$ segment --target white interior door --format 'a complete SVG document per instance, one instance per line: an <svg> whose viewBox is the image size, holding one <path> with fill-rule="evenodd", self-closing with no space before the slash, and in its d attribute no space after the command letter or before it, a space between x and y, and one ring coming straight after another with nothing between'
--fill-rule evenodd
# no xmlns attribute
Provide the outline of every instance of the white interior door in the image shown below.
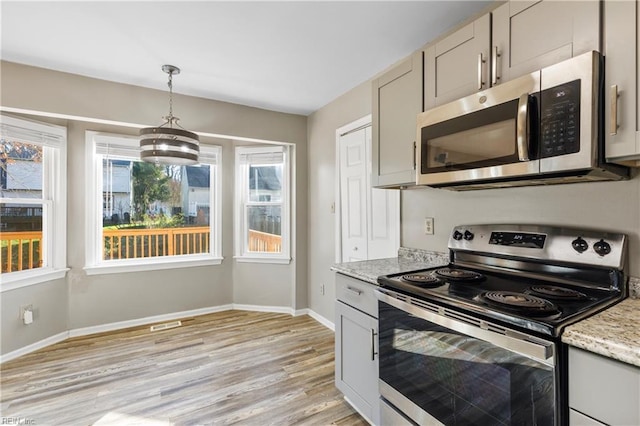
<svg viewBox="0 0 640 426"><path fill-rule="evenodd" d="M340 141L340 179L342 238L342 262L348 262L368 259L367 248L367 191L368 187L367 176L367 165L365 129L364 129L341 136Z"/></svg>
<svg viewBox="0 0 640 426"><path fill-rule="evenodd" d="M398 190L388 190L371 188L371 125L342 135L339 137L341 229L341 261L345 262L392 257L396 257L399 245L400 225L400 195Z"/></svg>

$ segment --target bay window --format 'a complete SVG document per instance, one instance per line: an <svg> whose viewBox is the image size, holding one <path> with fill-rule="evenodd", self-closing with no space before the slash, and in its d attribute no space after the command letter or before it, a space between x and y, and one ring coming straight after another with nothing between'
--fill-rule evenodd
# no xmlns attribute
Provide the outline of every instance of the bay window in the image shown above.
<svg viewBox="0 0 640 426"><path fill-rule="evenodd" d="M66 129L62 127L0 115L0 256L2 291L48 280L65 277L66 267Z"/></svg>
<svg viewBox="0 0 640 426"><path fill-rule="evenodd" d="M139 157L140 151L137 138L87 132L87 159L89 179L87 197L89 204L87 222L87 270L89 274L207 265L221 263L221 249L218 163L220 159L220 148L216 146L200 145L199 164L191 166L171 165L158 165L141 161Z"/></svg>
<svg viewBox="0 0 640 426"><path fill-rule="evenodd" d="M290 220L290 169L289 148L285 146L253 147L236 147L236 219L235 223L236 245L236 259L243 261L286 263L290 260L289 238Z"/></svg>

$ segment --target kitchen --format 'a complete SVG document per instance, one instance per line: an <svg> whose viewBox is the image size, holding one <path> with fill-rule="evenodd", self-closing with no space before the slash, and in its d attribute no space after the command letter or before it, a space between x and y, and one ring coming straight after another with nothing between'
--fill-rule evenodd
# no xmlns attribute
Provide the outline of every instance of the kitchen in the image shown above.
<svg viewBox="0 0 640 426"><path fill-rule="evenodd" d="M70 264L74 267L69 279L71 289L68 302L66 283L54 282L57 291L48 292L60 306L76 306L46 320L52 327L2 344L8 353L69 329L83 329L125 320L230 303L250 305L287 306L295 310L307 308L330 321L334 319L335 277L330 268L336 261L333 236L336 215L330 210L336 195L327 189L327 183L335 180L335 129L372 113L371 83L366 81L305 118L271 114L268 119L275 123L265 129L250 120L221 120L210 123L217 118L202 117L195 127L215 128L219 133L296 142L298 162L308 167L298 167L299 199L297 244L308 248L295 259L295 268L269 264L269 273L259 273L271 279L275 290L268 295L259 295L251 278L257 270L247 265L237 265L236 270L222 269L215 271L216 293L204 292L193 283L186 284L194 287L178 297L180 308L171 310L168 300L175 296L152 295L156 308L127 306L124 316L103 305L106 286L114 285L113 280L85 276L80 272L83 265L81 249L83 236L80 229L69 229L74 249L69 255ZM445 253L450 233L454 226L471 223L503 223L570 224L577 227L603 229L628 234L628 275L639 277L640 190L638 178L629 181L482 190L467 192L455 192L426 188L402 191L401 246ZM50 107L48 99L64 99L65 89L74 87L78 81L65 76L24 67L3 67L3 80L12 81L11 87L3 83L3 99L25 109L57 110L68 115L103 117L108 120L128 122L135 116L137 122L150 123L157 121L158 112L148 107L143 115L135 105L127 106L118 101L118 97L127 98L130 88L97 83L81 79L98 93L107 94L104 103L117 105L121 108L106 115L95 105ZM166 288L170 280L178 280L182 275L175 271L149 273L147 280L160 282ZM10 306L24 304L34 294L3 296L3 312L12 312ZM78 148L84 139L76 136L90 126L74 122L70 131L76 135L73 144ZM28 86L42 95L39 99L21 100L18 92ZM70 184L77 186L83 175L81 166L70 169ZM426 236L423 231L424 217L434 217L434 235ZM212 278L209 271L194 269L193 282ZM70 211L82 211L82 200L76 194L70 201ZM71 150L69 163L82 163L84 158L80 150ZM4 326L16 322L12 313L3 318L3 339L6 334ZM165 105L164 93L152 94L155 105ZM122 293L138 279L128 278L119 285ZM232 276L236 287L231 289L221 284ZM195 110L187 107L182 116L197 117ZM225 245L231 245L231 235L226 235ZM225 217L233 216L229 208ZM233 155L228 149L223 155ZM79 212L73 218L81 220Z"/></svg>
<svg viewBox="0 0 640 426"><path fill-rule="evenodd" d="M405 168L409 173L384 174L383 168L401 170L399 158L401 154L395 152L393 161L385 163L386 157L381 154L392 145L385 146L383 126L397 125L396 129L401 129L399 116L388 119L382 115L384 96L391 100L392 82L399 88L399 79L411 80L410 76L421 63L419 53L392 67L378 77L373 84L374 116L373 159L374 179L380 187L390 187L397 186L410 188L402 191L402 246L406 247L426 249L426 262L422 267L411 261L418 255L412 254L396 263L386 261L378 262L374 260L360 264L341 263L334 266L334 270L349 277L375 284L384 284L381 291L340 275L336 278L337 287L336 324L343 323L345 332L337 331L337 339L343 339L337 346L337 366L336 381L339 387L354 406L359 407L366 418L370 412L373 417L373 422L406 424L440 422L447 424L456 424L456 413L460 423L473 422L473 417L465 417L465 410L472 411L473 407L460 403L457 412L455 408L444 409L446 402L437 403L436 391L428 391L426 382L438 389L446 388L440 391L450 397L454 408L458 397L464 398L464 393L452 385L447 390L446 381L468 383L464 376L448 375L444 373L440 382L424 374L424 387L420 387L418 379L414 379L415 386L410 385L411 379L401 380L403 368L411 369L413 364L402 364L404 330L413 330L426 340L431 334L421 330L428 330L430 325L417 325L409 321L395 319L397 328L393 331L396 341L383 337L392 326L389 314L385 313L387 309L387 303L425 319L432 317L428 314L421 316L415 309L401 308L407 303L390 303L386 288L393 290L402 286L400 281L410 282L414 275L408 274L400 280L401 276L415 270L420 271L425 268L433 268L447 264L447 257L438 259L437 254L444 251L436 247L447 245L453 249L452 258L463 257L464 252L456 241L467 240L467 231L474 230L469 235L469 244L465 250L474 250L473 246L474 234L478 234L473 228L483 228L480 224L496 224L495 231L511 230L510 226L498 224L513 224L515 229L520 224L543 224L569 226L580 229L601 229L615 232L617 228L614 223L627 223L620 232L630 235L627 274L634 276L638 256L634 255L632 237L638 224L636 195L637 189L629 185L632 181L622 181L610 183L590 183L586 185L551 185L536 187L493 189L483 189L482 185L486 183L499 183L498 178L505 179L503 174L499 173L484 175L482 169L475 170L463 176L464 164L456 169L455 159L451 172L434 173L430 176L425 171L425 160L429 164L433 157L426 158L420 154L425 148L425 133L430 131L442 140L450 136L444 131L444 120L449 119L447 131L465 130L472 120L485 124L475 111L481 109L472 107L478 97L481 104L485 98L489 98L489 90L484 91L484 67L492 67L491 72L496 75L496 63L512 61L517 63L516 56L525 63L519 55L527 56L520 52L511 53L511 59L505 59L504 45L488 52L479 48L470 54L462 46L481 34L482 19L488 19L486 15L448 35L423 49L424 61L424 110L429 112L418 115L418 136L410 133L414 130L407 127L407 132L397 138L405 141L404 145L409 153L412 147L416 152L417 180L428 184L427 179L441 187L454 184L462 188L478 176L480 191L460 192L429 188L411 189L411 156L405 154ZM608 370L604 363L600 364L592 360L607 360L585 354L578 350L569 350L568 361L568 378L561 382L558 388L561 392L569 388L569 396L563 396L566 402L555 405L566 404L565 413L559 413L555 420L537 420L542 424L550 423L567 424L601 424L596 421L613 424L634 424L638 422L637 408L638 397L637 372L632 366L636 366L637 352L637 340L634 336L634 326L621 324L634 309L633 301L627 301L625 306L621 306L619 316L603 317L606 325L616 324L611 328L596 322L586 322L577 331L568 327L565 333L565 342L625 362L611 364L622 369L620 375ZM591 383L588 378L591 370L602 371L599 378L628 376L632 384L628 390L630 398L620 400L620 407L614 403L615 408L607 411L599 401L606 401L606 391L587 390ZM358 334L362 335L359 341L363 342L367 334L373 335L371 347L362 348L359 358L361 363L370 362L378 366L373 368L379 375L379 393L375 395L368 394L372 382L366 380L365 368L361 366L359 376L348 376L349 366L358 362L341 351L354 351L354 346L349 344ZM447 68L447 53L454 57L456 53L450 53L459 48L455 43L460 43L461 56L467 54L467 69L471 77L464 81L472 84L454 86L459 82L450 83L448 87L443 82L445 101L440 103L437 95L442 95L443 91L429 74L435 72L438 77L443 74L461 76L461 72ZM531 13L530 20L535 21L534 5L519 3L511 8L511 49L519 41L534 56L540 51L534 41L531 47L519 37L515 22L519 22L527 28L535 28L536 24L528 22L531 27L527 27L527 13ZM413 362L418 363L425 369L433 372L430 362L436 365L436 361L431 361L432 357L440 356L444 358L461 356L452 351L439 354L437 350L417 349L408 346L403 352L424 351L425 356L416 358ZM605 31L610 52L615 52L616 40L615 30L611 30L613 21L618 25L623 21L614 21L617 10L605 4L604 9ZM444 115L447 103L465 95L469 96L459 101L460 106L468 109L464 113L469 113L467 123L461 123L468 116L460 114L460 124L453 124L456 118ZM505 13L506 6L498 6L491 17L494 27L492 31L493 39L492 49L500 44L501 28L503 24L499 21ZM610 113L621 98L613 82L607 79L605 98L607 102L605 117L611 117ZM435 303L434 300L440 300L440 309L447 309L442 307L441 291L435 289L420 291L407 290L401 293L405 295L426 294L418 300ZM576 25L583 17L565 12L560 19L573 22L574 28L589 28L589 25ZM617 124L615 129L606 130L611 141L608 149L612 152L616 150ZM603 388L613 392L618 386L615 380L611 379L598 382ZM611 57L606 58L607 76L618 75ZM622 215L611 222L612 213L610 207L628 205L630 209L613 213L613 216ZM591 203L600 203L601 197L607 198L604 192L613 191L612 198L597 207ZM543 58L538 64L541 68L558 63L553 60L546 63ZM536 61L531 58L530 63L522 66L527 72L534 71L530 64ZM499 416L479 423L502 422ZM505 75L504 65L497 65L498 75ZM591 327L600 331L601 335L591 335L588 331ZM448 182L446 174L460 178L455 182ZM485 240L493 239L493 232L487 231L484 235ZM621 342L614 338L607 340L609 333L621 337ZM454 341L455 337L447 334L443 341ZM437 119L443 122L442 128L436 131ZM478 354L478 366L487 361ZM630 195L632 198L629 204L620 200ZM424 278L432 279L441 272L437 269L435 273ZM518 410L514 395L511 410ZM370 304L372 298L378 300L378 308ZM480 156L484 159L493 159L493 153L489 152L488 156ZM478 68L474 68L470 66L477 57ZM516 72L512 74L514 78L526 71L521 68L520 73ZM546 19L552 21L557 18L552 15L546 15ZM432 58L442 56L442 65ZM456 155L461 150L454 147L450 150ZM475 265L475 262L465 261L464 266ZM414 398L418 389L422 390L421 396ZM633 285L630 292L634 295L637 290ZM454 64L462 64L454 59L448 59ZM443 326L443 323L430 319L426 324L433 321ZM613 121L609 121L604 126L613 126ZM469 94L478 91L477 98ZM613 334L613 329L620 331L619 335ZM597 27L597 21L592 23L591 28ZM435 130L430 130L426 123L430 119L429 125ZM470 352L468 356L473 358L476 353ZM393 109L385 105L387 113ZM387 371L395 366L395 373ZM452 111L455 106L453 102L449 105ZM537 21L537 25L546 25L541 21ZM461 308L463 313L469 313L467 309ZM424 274L415 272L421 279ZM574 34L574 42L580 37ZM508 85L510 81L496 85ZM415 99L405 96L410 100L415 103ZM522 237L516 233L513 238ZM493 409L479 405L486 410ZM420 286L429 287L425 282ZM516 64L511 68L517 68L520 64ZM588 392L593 392L592 396L588 397ZM445 90L450 89L454 96ZM390 365L395 362L399 362L396 366ZM375 105L380 105L378 112ZM468 176L469 181L462 180ZM436 233L430 235L434 228ZM417 139L417 150L414 144ZM390 278L379 278L384 275ZM441 334L444 329L438 328ZM529 229L535 234L535 229ZM458 148L463 145L460 141ZM543 69L543 83L545 78ZM573 409L569 415L569 408ZM612 414L615 410L619 414ZM566 75L572 72L567 70ZM632 279L632 283L638 282ZM397 145L392 148L398 149Z"/></svg>

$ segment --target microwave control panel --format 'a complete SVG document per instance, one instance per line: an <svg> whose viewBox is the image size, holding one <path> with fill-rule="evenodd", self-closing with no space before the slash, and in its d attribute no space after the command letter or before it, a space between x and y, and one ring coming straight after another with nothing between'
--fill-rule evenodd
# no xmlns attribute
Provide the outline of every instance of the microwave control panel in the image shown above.
<svg viewBox="0 0 640 426"><path fill-rule="evenodd" d="M541 136L540 157L544 158L580 152L580 79L574 81L544 90L541 94Z"/></svg>

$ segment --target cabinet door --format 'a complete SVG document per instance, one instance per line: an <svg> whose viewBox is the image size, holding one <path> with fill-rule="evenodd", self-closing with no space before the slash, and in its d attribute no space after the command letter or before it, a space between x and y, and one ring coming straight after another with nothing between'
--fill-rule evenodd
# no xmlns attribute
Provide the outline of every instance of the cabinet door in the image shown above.
<svg viewBox="0 0 640 426"><path fill-rule="evenodd" d="M604 47L605 61L605 116L606 156L607 160L632 165L640 165L640 138L638 132L638 122L636 118L640 119L640 111L637 107L637 91L638 71L636 61L639 45L636 36L636 30L639 19L638 3L634 1L617 1L607 0L604 4L604 27L605 43ZM636 160L630 164L628 160Z"/></svg>
<svg viewBox="0 0 640 426"><path fill-rule="evenodd" d="M372 123L373 127L372 152L372 186L379 187L396 187L415 184L416 179L415 172L416 117L422 110L422 52L418 52L378 78L373 81L373 88Z"/></svg>
<svg viewBox="0 0 640 426"><path fill-rule="evenodd" d="M613 425L640 425L640 368L570 346L569 351L569 404L570 408L603 423Z"/></svg>
<svg viewBox="0 0 640 426"><path fill-rule="evenodd" d="M496 68L496 73L492 77L492 82L498 84L592 50L600 51L600 2L596 1L510 1L492 11L492 56L492 68Z"/></svg>
<svg viewBox="0 0 640 426"><path fill-rule="evenodd" d="M424 60L425 110L435 107L471 94L477 91L488 88L489 80L490 28L491 15L487 14L425 49L424 54Z"/></svg>
<svg viewBox="0 0 640 426"><path fill-rule="evenodd" d="M375 424L379 424L378 358L377 353L377 342L378 324L377 320L341 302L336 301L335 363L336 367L335 376L336 387L342 392L360 413Z"/></svg>

